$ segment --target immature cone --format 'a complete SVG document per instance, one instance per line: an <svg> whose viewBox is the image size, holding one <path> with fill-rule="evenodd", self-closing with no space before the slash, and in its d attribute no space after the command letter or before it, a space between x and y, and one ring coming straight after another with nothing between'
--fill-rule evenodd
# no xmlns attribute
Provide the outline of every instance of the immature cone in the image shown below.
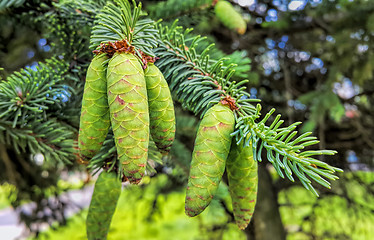
<svg viewBox="0 0 374 240"><path fill-rule="evenodd" d="M104 63L108 58L105 54L95 56L87 71L86 80L83 97L82 104L79 133L78 142L80 157L84 160L89 160L98 153L107 135L110 126L109 113L109 109L107 97L106 67Z"/></svg>
<svg viewBox="0 0 374 240"><path fill-rule="evenodd" d="M148 108L147 93L143 70L139 61L134 55L125 53L116 53L109 62L107 71L108 91L108 98L110 113L110 118L112 125L118 157L122 164L124 175L129 179L130 183L138 184L144 175L148 154L149 132L149 115Z"/></svg>
<svg viewBox="0 0 374 240"><path fill-rule="evenodd" d="M167 153L169 152L175 137L175 116L173 103L170 91L167 83L163 75L159 69L153 64L149 63L147 68L145 70L145 79L147 87L148 102L149 106L150 122L150 132L153 139L158 149L163 153Z"/></svg>
<svg viewBox="0 0 374 240"><path fill-rule="evenodd" d="M229 2L225 1L218 1L218 2L215 6L215 13L218 19L227 27L232 30L236 30L239 34L243 34L246 32L247 24L240 13L237 12Z"/></svg>
<svg viewBox="0 0 374 240"><path fill-rule="evenodd" d="M208 110L204 116L201 122L198 130L194 148L190 170L190 174L188 183L186 196L185 211L188 216L195 216L201 213L210 203L218 187L224 172L226 160L228 156L231 144L232 137L229 135L233 132L235 121L234 114L227 105L217 104Z"/></svg>
<svg viewBox="0 0 374 240"><path fill-rule="evenodd" d="M226 167L229 187L230 194L232 199L233 207L233 211L236 223L240 229L244 230L250 222L255 208L257 196L258 181L257 162L253 158L252 147L251 145L246 147L238 146L235 141L233 141L229 156L226 163Z"/></svg>
<svg viewBox="0 0 374 240"><path fill-rule="evenodd" d="M121 191L121 181L117 178L116 174L112 172L110 173L103 171L99 176L97 180L95 185L94 190L89 208L87 217L86 222L86 228L87 236L88 240L103 240L107 239L107 234L110 226L111 220L116 208L117 202L119 198Z"/></svg>

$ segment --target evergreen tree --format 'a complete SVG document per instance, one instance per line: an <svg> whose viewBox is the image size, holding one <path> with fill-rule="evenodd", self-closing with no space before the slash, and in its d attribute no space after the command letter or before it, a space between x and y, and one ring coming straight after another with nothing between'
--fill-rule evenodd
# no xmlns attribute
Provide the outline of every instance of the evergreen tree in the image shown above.
<svg viewBox="0 0 374 240"><path fill-rule="evenodd" d="M335 192L325 179L336 180L335 172L349 167L343 159L347 149L353 150L363 160L369 163L372 158L372 124L369 112L372 99L371 45L371 19L373 4L364 0L358 5L345 1L315 3L306 1L299 11L283 11L293 7L279 1L259 1L249 6L241 6L233 2L199 0L141 1L145 7L123 0L111 1L11 1L1 0L0 5L1 17L7 24L2 30L1 56L15 55L11 42L21 26L29 32L34 32L34 39L45 38L51 49L47 52L39 50L33 60L39 60L33 67L19 68L30 63L21 61L17 64L10 64L11 57L0 59L0 63L4 68L4 78L0 83L0 163L4 170L0 180L14 184L18 190L18 201L12 204L19 206L21 200L30 200L41 203L50 196L45 193L56 185L59 173L64 169L85 169L76 162L87 163L93 174L102 169L115 172L122 178L123 171L117 130L110 130L99 152L91 159L82 158L77 151L80 113L87 69L93 57L92 51L102 52L121 51L115 41L127 40L134 48L135 55L146 60L155 57L155 64L165 77L176 104L177 136L169 157L162 157L153 141L150 142L147 166L148 174L160 171L161 162L181 171L173 175L181 185L186 183L190 159L193 149L194 136L189 129L196 129L192 115L202 118L209 109L218 102L224 103L235 111L235 128L232 141L242 146L251 146L254 160L259 162L259 199L253 222L246 231L257 239L285 239L285 232L278 213L277 196L279 190L293 186L280 179L274 187L265 164L270 163L281 177L301 185L315 194L324 196ZM359 86L351 96L344 96L341 89L350 81ZM43 154L45 164L40 166L33 160L37 154ZM349 202L350 196L342 182L336 188L343 191ZM43 208L52 206L39 204L33 213L43 212ZM65 221L64 217L53 217L44 221ZM320 149L328 148L337 149L339 154L330 150L317 150L316 143ZM287 118L282 121L280 115L272 115L276 110ZM317 130L320 142L309 131ZM264 230L263 226L272 226L273 231ZM237 14L236 18L226 18L229 10L231 16ZM340 143L341 139L350 139L345 145ZM302 120L306 123L301 128L296 132ZM59 189L51 192L58 197ZM36 185L39 191L29 191ZM35 219L28 220L30 228ZM217 7L224 2L228 7ZM261 116L263 107L267 113ZM110 42L114 45L101 45ZM268 210L272 211L270 220ZM164 21L156 22L161 17Z"/></svg>

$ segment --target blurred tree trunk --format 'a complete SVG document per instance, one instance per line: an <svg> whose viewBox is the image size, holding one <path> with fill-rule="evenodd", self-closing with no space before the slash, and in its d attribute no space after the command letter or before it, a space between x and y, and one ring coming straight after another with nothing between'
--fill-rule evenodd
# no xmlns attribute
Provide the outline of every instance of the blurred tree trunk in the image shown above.
<svg viewBox="0 0 374 240"><path fill-rule="evenodd" d="M259 187L257 203L254 215L253 223L254 229L254 236L248 236L248 239L265 240L286 240L286 235L280 214L277 196L277 192L274 186L273 187L271 176L266 168L266 164L259 164L258 170L259 172Z"/></svg>

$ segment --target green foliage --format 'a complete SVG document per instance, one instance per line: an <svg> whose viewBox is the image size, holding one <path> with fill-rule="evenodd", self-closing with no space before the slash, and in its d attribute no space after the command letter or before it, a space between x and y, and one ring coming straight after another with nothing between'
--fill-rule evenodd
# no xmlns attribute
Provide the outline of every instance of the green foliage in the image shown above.
<svg viewBox="0 0 374 240"><path fill-rule="evenodd" d="M38 120L38 119L28 122L27 127L19 128L11 126L11 122L3 121L0 122L0 142L13 147L18 154L29 152L32 154L42 153L47 160L56 161L62 161L69 165L74 159L73 138L75 131L73 130L65 124L56 122L56 119L51 118L47 121Z"/></svg>
<svg viewBox="0 0 374 240"><path fill-rule="evenodd" d="M367 184L373 184L374 176L372 172L352 172L343 174L342 179L346 178L350 179L348 185L334 184L334 188L340 193L338 196L330 195L318 199L306 190L298 186L282 191L279 196L280 208L282 219L289 234L287 239L291 240L310 239L310 237L327 239L370 239L374 221L374 217L371 213L374 200L373 196L368 193L361 181L363 181ZM350 196L343 196L346 194Z"/></svg>
<svg viewBox="0 0 374 240"><path fill-rule="evenodd" d="M0 210L10 206L12 202L14 202L16 199L16 194L17 190L15 186L7 183L3 183L5 184L0 185Z"/></svg>
<svg viewBox="0 0 374 240"><path fill-rule="evenodd" d="M109 41L114 41L126 39L129 43L151 56L154 56L151 48L156 46L155 35L156 32L153 28L153 21L146 19L139 19L141 15L141 2L138 6L133 1L133 12L131 12L131 4L127 1L117 0L116 5L112 3L108 3L100 12L96 19L95 24L92 31L90 48L93 49L97 48L101 43L105 43Z"/></svg>
<svg viewBox="0 0 374 240"><path fill-rule="evenodd" d="M62 102L61 94L70 94L68 86L63 84L63 76L67 70L67 64L56 59L53 59L40 64L40 67L37 67L36 72L30 68L23 69L19 72L13 74L4 81L1 82L0 95L0 110L1 112L0 117L3 120L12 120L13 122L12 126L21 125L26 125L30 114L35 113L34 115L46 118L46 111L53 105L57 105Z"/></svg>
<svg viewBox="0 0 374 240"><path fill-rule="evenodd" d="M158 3L147 6L147 10L152 18L157 19L161 18L162 19L175 17L179 16L196 11L197 12L201 12L203 9L211 7L214 1L212 0L186 0L182 1L178 0L169 0L167 1L159 1Z"/></svg>
<svg viewBox="0 0 374 240"><path fill-rule="evenodd" d="M171 192L169 190L172 183L171 179L165 174L159 174L151 179L145 177L143 181L144 185L138 186L127 186L123 191L118 201L117 209L114 215L111 227L108 235L108 239L114 239L164 240L173 236L173 239L190 240L198 238L202 240L217 239L222 239L226 240L233 239L243 240L246 239L245 234L238 229L234 224L230 223L230 217L226 214L222 203L229 196L227 187L223 185L220 186L217 196L205 212L195 218L189 218L184 213L184 201L185 193L182 188L177 188ZM40 239L52 239L56 240L69 238L70 239L85 239L84 231L85 211L83 214L73 217L69 222L67 226L59 228L55 231L51 230L41 234Z"/></svg>
<svg viewBox="0 0 374 240"><path fill-rule="evenodd" d="M136 28L137 20L140 10L140 5L135 7L131 14L130 5L127 1L118 1L118 5L108 4L98 16L91 38L91 48L97 47L100 43L116 40L125 39L131 42L134 38L134 46L139 47L148 54L155 55L160 58L155 64L160 68L169 84L171 91L181 103L183 107L192 111L197 115L203 116L212 104L217 103L223 98L229 96L234 99L239 109L236 113L236 130L233 134L236 138L237 143L243 142L247 146L252 142L254 155L259 157L264 147L267 151L268 160L274 165L281 177L284 177L281 168L285 171L288 178L293 182L292 171L299 178L306 188L317 194L309 179L304 174L326 187L330 185L321 175L332 180L338 179L333 173L341 170L310 157L314 155L332 155L337 152L328 150L316 151L300 151L307 146L318 143L314 138L308 137L311 133L304 134L292 141L297 132L293 131L299 123L283 128L278 128L282 122L278 116L270 127L265 126L265 123L270 116L272 112L268 113L259 123L254 122L259 118L261 105L255 107L251 104L260 100L250 98L250 94L245 91L246 87L242 87L248 80L236 82L230 80L234 73L234 64L226 66L223 63L224 59L212 60L209 55L212 45L207 46L200 54L195 49L204 38L199 36L187 38L192 29L184 30L176 25L176 21L171 27L166 27L161 24L157 24L154 30L152 21L145 19L138 22L144 27ZM145 43L149 46L154 48L154 54L150 54L150 48L143 48ZM142 36L142 44L137 45L135 39ZM123 19L133 19L126 24ZM283 163L279 160L281 155L283 159ZM293 145L300 142L305 142L298 145ZM261 161L260 157L254 159ZM141 34L144 29L145 35ZM272 155L275 150L275 157ZM150 35L154 37L144 37ZM313 164L318 166L316 169ZM132 33L131 29L135 29Z"/></svg>
<svg viewBox="0 0 374 240"><path fill-rule="evenodd" d="M197 130L198 122L196 118L192 115L188 114L188 112L183 111L179 105L175 105L176 117L176 138L171 149L170 158L165 159L164 165L173 169L173 174L178 182L183 183L187 182L192 153L193 149L190 149L193 145Z"/></svg>
<svg viewBox="0 0 374 240"><path fill-rule="evenodd" d="M354 69L353 74L353 80L361 85L366 81L374 79L373 78L373 73L374 57L373 55L369 55L367 59L360 61L359 60L358 66Z"/></svg>
<svg viewBox="0 0 374 240"><path fill-rule="evenodd" d="M334 155L337 151L329 150L312 150L302 151L305 147L316 144L319 142L315 137L311 137L312 132L307 132L294 139L298 131L293 130L302 122L297 122L287 127L279 128L284 121L280 119L281 115L277 115L269 127L265 124L275 110L273 109L258 123L254 122L258 118L258 114L238 120L237 125L239 129L234 134L238 143L242 143L245 146L252 144L254 160L262 162L261 153L264 147L267 152L267 160L272 163L277 172L283 179L285 174L289 180L293 181L292 172L297 176L306 189L311 191L318 196L318 194L307 177L308 176L318 183L330 189L330 183L321 177L322 176L331 180L336 180L335 172L343 172L338 168L330 166L326 163L311 157L318 155ZM239 135L241 131L248 137L244 138ZM260 105L257 105L257 113L261 109ZM248 124L246 128L243 122Z"/></svg>
<svg viewBox="0 0 374 240"><path fill-rule="evenodd" d="M373 32L374 30L374 14L371 14L367 20L366 27L369 31Z"/></svg>
<svg viewBox="0 0 374 240"><path fill-rule="evenodd" d="M204 41L204 37L196 36L190 39L188 34L192 29L185 30L175 24L169 28L161 25L158 25L160 44L155 50L156 55L161 59L155 63L163 72L165 77L168 81L172 92L182 104L182 106L192 111L197 115L203 116L211 104L217 103L221 100L221 95L231 95L241 107L242 110L248 114L255 114L255 108L250 102L258 102L259 100L249 98L250 96L242 85L248 81L231 82L230 79L234 73L235 64L226 65L223 63L226 59L215 60L211 59L209 54L213 46L212 44L207 47L199 54L196 50L199 44Z"/></svg>
<svg viewBox="0 0 374 240"><path fill-rule="evenodd" d="M305 185L309 189L317 194L309 179L305 177L304 173L319 183L329 188L329 183L318 175L320 174L332 180L337 179L337 177L331 174L341 169L331 167L324 163L308 156L317 155L332 155L336 151L306 151L304 154L300 151L305 147L318 143L315 138L309 137L310 132L297 138L291 143L291 139L295 136L297 132L293 131L300 122L287 127L278 128L282 122L279 115L269 128L264 124L274 111L269 113L258 123L254 122L259 118L260 110L260 104L255 111L255 107L250 103L258 100L248 98L249 94L245 91L245 87L240 86L247 81L241 81L238 83L228 81L233 74L232 65L224 67L221 60L217 61L210 61L208 53L210 46L200 55L196 54L195 48L202 39L198 36L192 39L185 40L185 36L189 31L187 30L184 34L180 33L181 29L175 26L169 28L159 25L160 39L165 39L164 42L168 47L162 47L162 45L155 49L156 55L161 57L161 60L156 63L164 73L165 77L169 82L172 92L176 92L177 98L182 102L182 106L202 116L210 104L218 102L222 93L221 89L214 89L214 86L221 86L225 93L230 95L236 99L236 103L239 107L240 111L238 112L236 130L233 134L236 138L237 143L244 142L247 147L252 140L254 156L260 156L264 146L268 153L268 159L279 171L280 176L285 177L279 168L285 169L285 173L291 181L294 181L291 175L293 171ZM315 164L326 169L313 168L311 164ZM284 162L289 164L283 164L278 160L281 155ZM294 147L297 142L305 142ZM272 151L277 151L274 159ZM261 161L261 158L255 157L255 159ZM186 42L190 43L188 46Z"/></svg>
<svg viewBox="0 0 374 240"><path fill-rule="evenodd" d="M0 11L1 11L7 8L14 7L18 7L24 4L25 0L1 0L0 3Z"/></svg>
<svg viewBox="0 0 374 240"><path fill-rule="evenodd" d="M46 60L46 63L39 63L40 65L35 72L30 68L24 69L9 76L6 81L0 82L0 107L1 111L0 128L0 142L13 147L17 153L24 153L29 151L33 154L40 152L46 155L48 159L53 159L65 161L67 163L74 159L73 152L73 137L76 132L70 125L63 122L56 121L55 110L64 107L66 99L68 99L74 91L67 83L64 76L67 72L67 64L56 59Z"/></svg>
<svg viewBox="0 0 374 240"><path fill-rule="evenodd" d="M232 80L238 81L244 79L248 79L252 80L250 76L252 73L250 72L251 68L251 60L248 56L248 52L244 50L239 50L235 51L230 54L223 52L215 43L216 40L208 36L204 37L205 39L199 42L200 43L194 47L198 55L204 52L209 45L211 49L210 49L209 53L210 59L223 59L223 66L229 67L227 66L233 65L234 72L232 76ZM188 34L187 39L192 39L197 36L192 32Z"/></svg>
<svg viewBox="0 0 374 240"><path fill-rule="evenodd" d="M211 55L213 59L225 58L228 60L224 60L224 65L229 66L233 64L237 65L234 67L235 73L234 71L233 77L234 79L238 78L239 79L249 79L251 82L252 80L249 73L251 69L251 60L252 59L248 58L246 51L236 51L226 56L222 54L220 57L214 57L213 51L212 52L211 50ZM219 54L219 50L215 50L214 53Z"/></svg>
<svg viewBox="0 0 374 240"><path fill-rule="evenodd" d="M339 122L345 114L345 109L340 100L338 96L330 90L319 90L317 91L312 91L299 97L299 101L306 105L310 106L310 111L311 109L309 120L306 122L301 131L306 132L313 131L318 123L320 123L325 120L326 116L329 115L335 122Z"/></svg>
<svg viewBox="0 0 374 240"><path fill-rule="evenodd" d="M62 82L63 89L70 94L68 102L59 102L55 99L45 98L41 109L36 106L34 100L27 102L20 115L8 109L18 107L15 94L1 102L0 109L8 111L0 121L1 142L21 153L36 153L41 151L50 158L72 160L72 153L68 151L76 137L77 122L83 78L82 73L92 55L88 49L89 32L94 25L91 49L95 49L99 44L126 38L136 47L152 56L161 57L155 64L160 66L168 81L175 97L187 109L201 116L215 103L227 96L233 97L240 110L235 111L237 123L236 130L233 135L239 144L252 145L255 157L259 162L264 155L273 164L279 175L294 181L296 176L307 189L315 191L312 185L313 180L327 187L331 186L324 178L334 180L339 169L318 161L316 155L333 155L334 151L319 151L311 150L318 141L308 133L297 136L296 130L298 123L283 127L279 116L272 117L273 109L261 120L260 115L260 104L256 109L252 104L258 100L252 99L242 86L249 83L241 80L252 75L249 71L249 58L244 59L235 50L228 60L219 59L227 55L210 46L211 41L192 34L175 24L171 26L166 23L158 23L156 27L152 20L141 17L140 5L134 4L135 10L131 11L131 4L123 1L108 4L104 10L105 1L81 1L61 1L50 6L45 5L39 13L38 24L49 18L45 23L44 35L53 46L52 52L57 54L66 53L62 62L66 62L66 70L61 70L63 78L69 82L67 89ZM311 74L304 71L302 64L290 64L291 74L302 72L300 78L294 76L294 83L300 83L304 88L292 87L291 92L296 92L292 98L302 94L299 100L309 106L310 118L305 124L311 128L302 130L313 130L320 122L334 120L337 127L344 114L343 101L356 104L356 99L342 99L331 90L332 82L324 81L323 70L331 71L331 65L337 66L338 74L351 79L362 87L372 79L372 54L364 48L372 49L370 16L373 9L371 1L359 1L356 5L346 0L332 2L323 2L314 9L309 2L304 11L285 12L286 18L279 17L277 22L250 23L252 32L241 39L230 39L225 46L219 46L228 51L239 48L246 49L243 53L248 54L256 61L255 56L265 53L270 49L253 44L266 38L275 40L277 46L278 37L288 36L290 39L285 48L277 48L278 56L296 53L306 49L311 50L310 56L321 58L325 65L320 74L315 71ZM102 167L114 169L120 164L117 159L114 143L110 134L100 152L89 165L95 171ZM267 81L274 76L282 77L283 71L265 77L258 71L262 79L260 88L271 88L272 95L260 97L280 100L284 97L278 81ZM180 8L182 12L174 12L180 15L195 8L201 14L201 5L179 0L156 4L163 10ZM173 152L177 155L192 153L187 143L177 139ZM29 83L42 79L39 75L32 75L28 81L21 82L24 89L33 89ZM161 162L156 150L150 152L148 163ZM361 103L365 102L366 109L370 109L371 98L364 95L359 97ZM305 109L294 115L288 114L289 120L304 118ZM227 36L218 30L215 35L222 38L213 41L226 42ZM188 166L189 157L183 156L180 166ZM308 93L313 85L324 91ZM319 45L322 41L312 40L332 38L327 44ZM165 12L165 18L173 17L173 11ZM308 41L295 37L301 32ZM261 13L257 13L256 19L262 19ZM255 67L261 66L261 62L254 62ZM325 146L326 138L319 143ZM52 71L51 76L61 75ZM9 92L13 87L4 87ZM185 125L194 122L189 119ZM194 129L190 125L185 129ZM153 16L163 11L156 11ZM306 34L311 29L315 32ZM355 142L362 143L362 138ZM204 16L207 20L212 16ZM302 25L310 20L310 24ZM48 151L55 152L53 156ZM362 155L368 154L362 150ZM346 128L355 131L352 127Z"/></svg>
<svg viewBox="0 0 374 240"><path fill-rule="evenodd" d="M214 230L215 224L225 224L222 238L226 240L233 239L243 240L247 237L232 223L226 223L228 217L224 217L221 203L216 198L205 212L195 218L189 218L184 215L184 192L180 189L170 192L163 191L170 183L170 179L160 173L157 177L151 179L150 183L142 187L129 187L125 188L119 200L118 206L110 232L109 239L113 240L127 238L164 240L171 236L177 239L191 240L196 238L203 239L221 239L221 230ZM373 217L370 210L356 209L348 205L346 200L331 196L322 199L316 197L309 191L298 185L286 190L282 190L279 196L279 200L282 220L289 234L286 239L290 240L309 239L312 235L319 238L335 240L334 235L354 239L370 239L373 225ZM77 215L70 219L66 227L60 227L55 230L50 229L40 235L40 240L51 239L57 240L74 239L85 239L84 224L86 217L86 210L81 214ZM353 202L365 203L370 208L374 200L372 195L365 194L365 188L357 182L353 182L348 186ZM369 172L356 172L347 175L356 175L367 184L373 184L373 174ZM227 188L221 184L218 194L222 202L226 198L230 199ZM317 215L309 215L316 211ZM352 224L352 220L360 224ZM231 202L224 205L230 206ZM156 207L152 211L152 206ZM325 219L329 219L328 224Z"/></svg>
<svg viewBox="0 0 374 240"><path fill-rule="evenodd" d="M289 27L288 21L284 20L278 20L280 21L276 21L264 22L260 25L265 28L278 29L280 30L287 29L287 27Z"/></svg>

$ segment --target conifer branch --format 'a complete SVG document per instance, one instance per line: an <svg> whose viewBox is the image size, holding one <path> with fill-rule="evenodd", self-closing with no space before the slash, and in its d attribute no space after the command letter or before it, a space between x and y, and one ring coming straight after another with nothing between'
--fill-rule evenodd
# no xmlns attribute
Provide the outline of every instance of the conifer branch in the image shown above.
<svg viewBox="0 0 374 240"><path fill-rule="evenodd" d="M118 0L113 3L108 3L99 13L95 22L95 25L92 30L91 43L90 49L96 49L103 44L109 44L109 42L121 41L125 41L130 45L134 47L138 57L142 56L141 51L150 56L155 56L151 49L157 45L157 42L155 38L157 31L153 26L154 22L149 19L145 19L141 18L141 3L137 5L135 1L132 1L132 5L127 1L122 1ZM112 133L110 133L105 141L100 151L90 162L88 167L92 169L95 172L102 168L110 170L121 171L121 169L117 169L120 165L116 156L116 150ZM150 161L161 163L161 157L153 141L150 141L150 144L148 153L147 172L155 172Z"/></svg>
<svg viewBox="0 0 374 240"><path fill-rule="evenodd" d="M8 8L14 7L18 7L23 5L25 1L26 0L0 0L0 11L2 11Z"/></svg>
<svg viewBox="0 0 374 240"><path fill-rule="evenodd" d="M338 179L333 173L341 171L341 169L335 168L311 157L317 155L332 155L337 152L331 150L313 151L302 151L305 147L318 143L315 137L309 137L310 133L296 137L297 132L293 131L299 123L292 124L291 126L280 128L282 121L278 115L269 127L265 125L274 110L269 113L260 121L256 122L260 117L261 104L255 107L252 103L261 101L257 99L252 99L244 86L247 80L236 82L230 80L234 73L235 64L225 65L223 59L217 60L211 59L210 54L213 45L208 45L204 50L198 50L198 46L206 41L204 37L196 36L191 37L192 28L184 30L175 23L171 26L167 27L160 23L154 27L151 20L143 19L146 24L142 25L132 22L127 23L127 28L123 29L123 19L135 19L130 17L129 5L124 5L118 0L117 5L109 4L99 15L97 22L101 27L94 27L91 44L91 48L96 48L101 43L115 40L134 39L133 45L153 56L157 56L159 60L155 63L163 73L169 84L170 89L182 106L198 115L203 116L211 105L220 101L229 104L236 114L236 127L233 135L238 142L247 145L252 144L256 160L261 161L262 149L266 150L268 159L273 165L281 177L287 176L293 182L292 172L296 175L307 189L318 195L308 177L326 187L331 187L329 183L320 176L333 180ZM142 43L135 43L136 36L144 36ZM154 37L144 37L156 33L157 42ZM131 32L131 26L140 26ZM133 14L140 9L139 4Z"/></svg>
<svg viewBox="0 0 374 240"><path fill-rule="evenodd" d="M233 134L238 144L242 144L245 146L252 144L254 159L260 162L262 161L261 153L264 148L267 153L267 159L274 167L277 172L283 179L285 174L288 179L294 182L293 173L297 176L304 187L318 196L318 194L311 183L310 178L327 188L330 188L330 183L323 178L324 177L331 180L335 180L339 178L333 174L336 172L342 172L340 168L333 167L324 162L318 160L311 156L324 155L334 155L337 151L329 150L303 150L309 146L314 145L319 143L316 137L310 136L313 133L307 132L297 137L297 131L293 130L302 122L298 122L286 127L280 127L284 121L280 119L282 115L277 115L269 127L264 124L271 116L276 109L272 109L259 123L254 122L259 116L258 114L251 116L242 117L237 119L236 130ZM257 111L260 112L261 106L257 104Z"/></svg>
<svg viewBox="0 0 374 240"><path fill-rule="evenodd" d="M268 161L272 164L283 179L284 177L281 167L289 179L293 182L292 172L297 175L303 185L309 190L318 195L307 176L329 189L331 184L324 179L320 175L332 180L338 179L333 173L342 171L341 169L332 167L311 157L317 155L334 155L336 151L327 150L317 151L301 151L305 147L318 143L314 137L308 137L311 133L304 134L291 141L297 133L294 129L301 123L295 123L288 127L278 128L283 122L278 115L269 128L264 124L275 110L267 114L259 123L254 122L260 117L261 104L254 108L251 103L259 100L249 98L250 96L242 86L246 81L237 83L228 81L233 73L232 66L223 67L221 60L215 61L207 59L209 55L209 47L200 54L196 53L195 49L199 42L204 40L198 36L191 39L185 39L190 29L184 32L174 24L171 28L165 27L158 25L160 39L164 41L154 51L161 59L156 63L164 73L165 77L169 82L171 89L183 106L198 115L203 116L209 105L229 96L234 99L238 109L236 113L236 130L233 134L236 138L238 144L245 141L245 145L252 143L255 160L261 161L262 150L266 149ZM283 156L283 162L279 159Z"/></svg>
<svg viewBox="0 0 374 240"><path fill-rule="evenodd" d="M0 82L0 142L13 147L18 154L28 152L35 154L40 152L44 154L46 158L59 160L69 164L75 158L73 152L73 141L76 129L67 124L59 121L53 116L56 109L63 106L74 91L71 86L65 84L72 79L67 80L65 76L68 72L69 68L66 62L52 58L43 63L39 63L37 69L26 68L12 74L4 81Z"/></svg>
<svg viewBox="0 0 374 240"><path fill-rule="evenodd" d="M250 115L256 112L255 108L251 103L261 101L257 99L251 99L249 93L245 91L245 87L241 87L248 81L231 82L230 78L234 75L236 64L224 65L225 58L218 60L210 59L209 54L215 44L210 45L200 52L195 49L206 39L203 37L197 36L190 38L189 34L193 29L188 29L183 32L182 28L177 26L176 22L170 27L165 27L161 24L156 25L159 31L159 46L154 50L156 54L160 59L155 64L163 71L165 78L169 81L171 91L175 94L184 107L192 111L196 114L202 116L211 104L219 102L224 97L229 96L233 98L237 104L241 104L243 111Z"/></svg>
<svg viewBox="0 0 374 240"><path fill-rule="evenodd" d="M70 165L75 158L73 144L74 135L77 133L67 126L56 122L56 119L52 119L45 121L38 119L30 122L24 127L13 127L12 122L8 121L0 120L0 143L2 143L12 147L19 154L27 152L33 154L42 153L48 161L53 161L58 160Z"/></svg>
<svg viewBox="0 0 374 240"><path fill-rule="evenodd" d="M148 19L138 19L141 15L141 4L136 5L135 1L133 1L133 11L131 11L131 4L127 1L115 0L116 4L110 3L107 4L97 17L97 19L93 28L91 38L91 49L96 49L101 43L105 43L117 41L126 40L132 45L150 56L154 56L151 48L155 47L157 43L155 39L156 30L153 28L154 22Z"/></svg>
<svg viewBox="0 0 374 240"><path fill-rule="evenodd" d="M69 66L64 62L56 59L46 60L46 63L41 63L40 64L35 71L30 68L26 68L9 76L6 81L2 81L0 84L0 119L7 121L12 121L12 127L21 126L27 124L30 116L36 116L39 118L46 118L46 111L51 107L65 100L63 99L69 95L70 95L69 91L72 90L69 86L62 83L64 81L63 76L67 71Z"/></svg>

